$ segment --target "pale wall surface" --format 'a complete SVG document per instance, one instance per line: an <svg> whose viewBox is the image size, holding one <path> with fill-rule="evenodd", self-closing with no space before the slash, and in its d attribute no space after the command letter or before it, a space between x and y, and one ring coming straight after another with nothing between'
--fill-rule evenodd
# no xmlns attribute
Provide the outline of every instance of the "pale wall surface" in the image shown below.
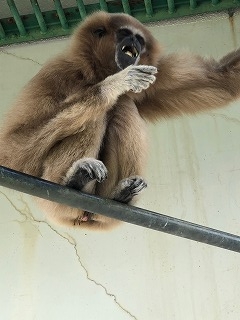
<svg viewBox="0 0 240 320"><path fill-rule="evenodd" d="M231 252L130 225L124 224L115 230L105 233L89 232L56 227L46 222L43 215L28 196L1 188L0 189L0 320L74 320L78 319L91 320L128 320L132 319L145 320L240 320L240 255ZM150 140L149 163L146 175L149 186L138 206L240 235L240 101L227 108L194 117L184 117L178 120L165 121L154 126L150 126ZM235 34L226 15L209 17L204 21L196 21L149 27L155 35L166 46L166 50L171 51L184 47L198 53L219 57L238 46L240 41L240 14L235 19ZM39 69L44 62L65 47L66 40L4 48L0 49L0 98L1 114L5 112L21 88Z"/></svg>

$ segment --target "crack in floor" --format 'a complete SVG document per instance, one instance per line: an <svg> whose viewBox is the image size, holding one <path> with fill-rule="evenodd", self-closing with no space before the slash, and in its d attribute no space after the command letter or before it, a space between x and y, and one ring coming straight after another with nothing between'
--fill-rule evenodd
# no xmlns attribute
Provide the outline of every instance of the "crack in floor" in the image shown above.
<svg viewBox="0 0 240 320"><path fill-rule="evenodd" d="M84 271L88 280L103 289L107 296L111 297L120 309L126 313L132 318L136 320L138 319L129 311L121 305L118 301L116 296L112 293L108 292L107 288L103 285L95 280L89 276L89 273L87 269L82 262L79 253L78 254L77 244L74 238L73 238L68 234L64 235L62 234L51 226L47 221L39 220L35 219L31 213L31 211L26 201L21 196L19 200L25 205L26 212L24 212L16 206L6 194L1 191L0 190L0 194L2 194L16 211L25 217L25 221L22 222L30 221L32 224L31 220L35 222L40 223L46 224L49 228L59 236L64 239L68 241L68 243L72 245L74 249L76 256L81 267ZM37 228L38 232L40 232L38 228L33 224L33 226Z"/></svg>
<svg viewBox="0 0 240 320"><path fill-rule="evenodd" d="M44 65L30 58L26 58L21 56L19 56L16 54L9 52L5 50L0 50L0 54L1 53L12 56L19 59L23 60L30 61L40 66L42 66Z"/></svg>
<svg viewBox="0 0 240 320"><path fill-rule="evenodd" d="M68 234L66 235L70 238L67 238L67 239L74 247L76 255L81 266L84 270L86 274L87 279L92 282L96 285L101 287L105 292L107 295L113 298L115 303L125 312L134 319L137 320L137 318L120 304L117 300L117 299L116 295L113 294L108 292L106 287L100 283L93 279L89 276L89 273L87 269L83 264L81 260L80 256L77 249L77 244L74 238L73 238Z"/></svg>
<svg viewBox="0 0 240 320"><path fill-rule="evenodd" d="M30 210L28 206L25 206L24 210L19 209L11 200L4 192L0 191L0 195L1 193L7 200L10 204L20 215L24 217L24 220L22 221L16 220L12 220L14 221L21 224L26 222L26 221L30 222L32 226L36 229L38 233L42 236L42 235L39 229L33 222L37 222L32 215ZM23 199L20 199L25 205L27 203L21 200Z"/></svg>

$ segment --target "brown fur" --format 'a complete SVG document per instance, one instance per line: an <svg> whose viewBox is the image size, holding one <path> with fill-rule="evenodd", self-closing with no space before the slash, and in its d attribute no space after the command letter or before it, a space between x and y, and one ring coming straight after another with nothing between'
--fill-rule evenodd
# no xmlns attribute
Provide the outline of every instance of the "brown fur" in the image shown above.
<svg viewBox="0 0 240 320"><path fill-rule="evenodd" d="M122 14L109 14L100 12L90 16L74 33L70 47L61 55L46 64L34 78L27 84L7 116L0 138L0 164L57 183L64 184L67 175L77 160L87 158L101 159L108 169L108 179L100 183L93 181L84 186L83 191L110 198L114 197L121 187L121 181L126 178L141 175L144 167L146 149L144 123L142 118L153 121L162 117L189 114L223 106L238 98L240 91L240 51L231 53L218 62L187 53L163 55L157 42L146 28L132 17ZM131 92L129 85L135 74L129 78L129 69L132 73L131 67L120 72L115 61L116 31L123 26L139 30L146 40L146 50L141 55L138 65L154 66L158 68L155 84L152 84L154 71L145 71L150 74L148 88L140 92ZM51 218L61 223L73 225L79 222L81 227L108 227L118 222L96 214L86 221L82 218L85 214L80 210L44 200L39 200ZM98 40L93 31L104 25L108 34Z"/></svg>

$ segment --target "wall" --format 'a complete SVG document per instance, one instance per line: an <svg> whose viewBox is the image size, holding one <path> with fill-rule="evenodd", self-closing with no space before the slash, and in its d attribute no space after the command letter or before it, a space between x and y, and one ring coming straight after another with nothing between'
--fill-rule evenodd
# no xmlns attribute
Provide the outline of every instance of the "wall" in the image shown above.
<svg viewBox="0 0 240 320"><path fill-rule="evenodd" d="M134 226L126 223L109 232L97 232L83 231L54 226L48 222L32 200L26 195L0 187L0 319L5 320L66 320L84 319L89 320L103 319L126 320L134 319L143 320L232 320L240 318L240 255L232 252ZM150 144L148 168L146 175L149 186L138 205L145 208L239 235L240 219L240 164L240 103L238 102L228 107L196 116L166 121L149 126ZM226 13L193 20L148 26L154 34L165 46L167 52L185 48L204 55L211 55L217 58L239 46L240 14L236 15L235 19L230 21ZM2 116L9 107L21 88L40 68L43 63L66 46L68 40L56 40L33 44L0 48L0 109Z"/></svg>

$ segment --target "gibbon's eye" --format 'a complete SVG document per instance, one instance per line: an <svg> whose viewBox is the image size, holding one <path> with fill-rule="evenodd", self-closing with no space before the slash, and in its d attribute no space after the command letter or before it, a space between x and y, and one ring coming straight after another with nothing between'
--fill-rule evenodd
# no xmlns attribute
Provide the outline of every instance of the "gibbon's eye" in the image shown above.
<svg viewBox="0 0 240 320"><path fill-rule="evenodd" d="M106 27L101 27L97 28L97 29L93 31L94 35L99 36L97 37L102 38L107 32L105 28Z"/></svg>

